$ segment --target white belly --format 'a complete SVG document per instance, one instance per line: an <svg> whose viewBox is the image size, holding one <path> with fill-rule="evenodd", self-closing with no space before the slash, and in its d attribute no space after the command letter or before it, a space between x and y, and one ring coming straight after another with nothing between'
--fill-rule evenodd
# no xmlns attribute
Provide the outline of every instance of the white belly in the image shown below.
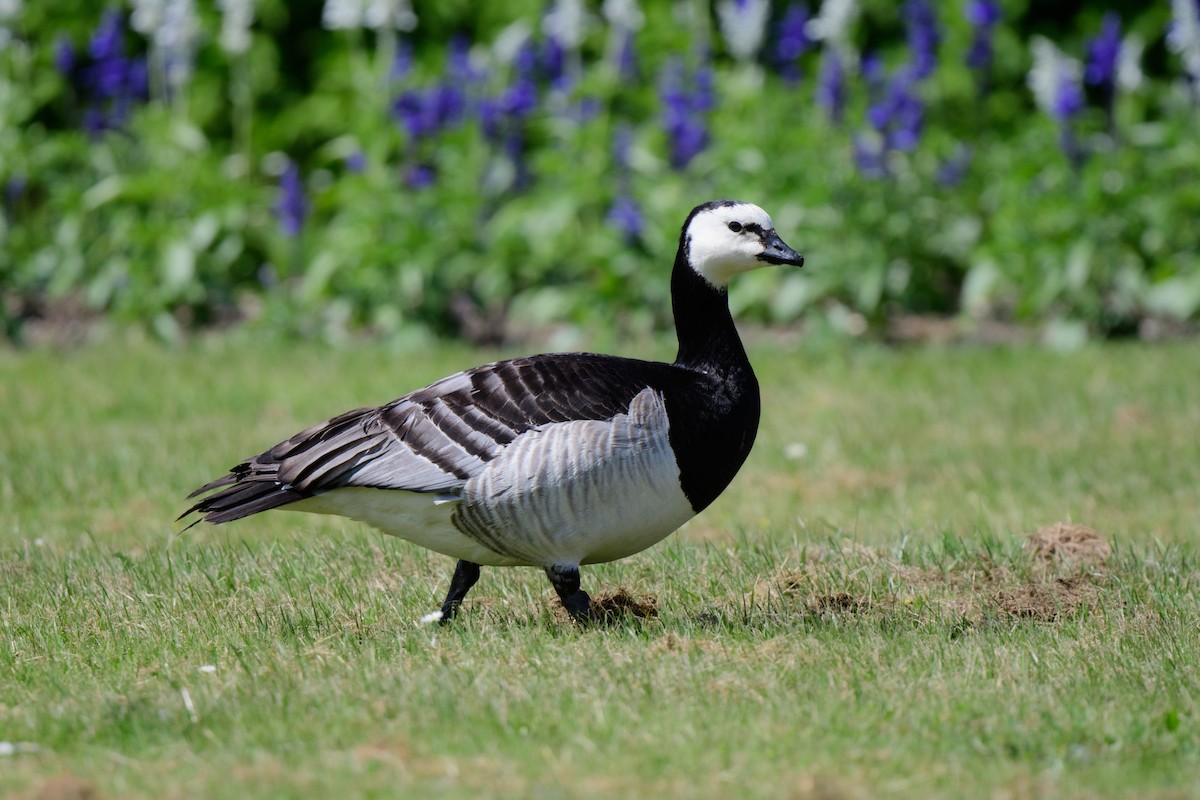
<svg viewBox="0 0 1200 800"><path fill-rule="evenodd" d="M510 566L524 563L489 549L475 539L460 532L450 520L459 501L444 499L435 494L410 492L400 490L358 487L344 487L288 505L282 509L314 513L340 515L366 523L387 534L402 538L439 553L485 565Z"/></svg>

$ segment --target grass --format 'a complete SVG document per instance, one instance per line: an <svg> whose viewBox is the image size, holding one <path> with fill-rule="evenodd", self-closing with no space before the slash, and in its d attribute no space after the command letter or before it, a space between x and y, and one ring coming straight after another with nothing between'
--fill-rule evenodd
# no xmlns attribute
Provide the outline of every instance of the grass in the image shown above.
<svg viewBox="0 0 1200 800"><path fill-rule="evenodd" d="M627 561L585 570L585 586L615 609L607 623L581 630L562 620L543 575L533 570L486 570L455 626L430 630L414 620L438 605L452 562L346 521L279 513L176 535L183 494L239 459L339 410L383 400L491 356L448 346L414 354L385 349L258 345L237 334L170 351L132 341L71 351L0 352L0 744L0 791L23 796L238 797L389 796L942 797L1195 797L1200 757L1200 450L1200 344L1103 346L1064 355L1033 349L889 349L792 346L760 340L751 349L764 388L764 421L755 453L724 498L663 545ZM1028 534L1060 521L1091 527L1113 547L1110 555L1034 552ZM651 344L642 355L670 356Z"/></svg>

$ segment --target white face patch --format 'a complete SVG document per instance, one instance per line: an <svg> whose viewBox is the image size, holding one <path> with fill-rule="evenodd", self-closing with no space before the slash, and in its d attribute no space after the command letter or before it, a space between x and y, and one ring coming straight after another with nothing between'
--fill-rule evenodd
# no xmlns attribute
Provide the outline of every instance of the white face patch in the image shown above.
<svg viewBox="0 0 1200 800"><path fill-rule="evenodd" d="M692 219L687 229L689 262L695 271L716 287L723 288L733 275L768 265L757 258L765 251L762 232L773 230L774 226L769 215L758 206L746 202L699 211Z"/></svg>

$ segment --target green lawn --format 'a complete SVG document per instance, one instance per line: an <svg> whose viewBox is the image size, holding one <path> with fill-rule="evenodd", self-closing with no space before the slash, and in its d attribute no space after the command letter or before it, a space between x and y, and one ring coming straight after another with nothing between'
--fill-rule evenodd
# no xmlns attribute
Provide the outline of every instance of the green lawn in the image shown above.
<svg viewBox="0 0 1200 800"><path fill-rule="evenodd" d="M579 630L562 618L540 570L487 570L454 626L434 630L415 621L439 605L453 562L349 522L275 512L222 527L175 525L186 492L295 430L357 405L381 403L444 374L495 356L446 346L417 351L256 343L236 333L172 351L126 339L78 350L0 353L0 793L53 797L300 797L339 796L992 797L1200 797L1200 343L1094 346L1066 356L1039 349L829 347L758 342L750 347L764 390L764 419L755 453L721 501L662 545L624 562L585 570L585 586L615 609L608 623ZM1041 555L1025 546L1030 533L1061 521L1092 528L1113 546L1111 554ZM670 348L649 346L634 355L670 357Z"/></svg>

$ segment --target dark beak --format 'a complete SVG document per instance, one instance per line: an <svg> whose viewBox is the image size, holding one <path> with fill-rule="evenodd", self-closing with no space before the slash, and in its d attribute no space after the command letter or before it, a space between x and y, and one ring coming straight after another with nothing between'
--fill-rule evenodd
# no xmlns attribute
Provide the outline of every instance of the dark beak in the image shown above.
<svg viewBox="0 0 1200 800"><path fill-rule="evenodd" d="M804 263L804 257L798 253L785 243L773 229L764 234L765 251L757 256L757 258L768 263L778 265L787 264L802 267Z"/></svg>

